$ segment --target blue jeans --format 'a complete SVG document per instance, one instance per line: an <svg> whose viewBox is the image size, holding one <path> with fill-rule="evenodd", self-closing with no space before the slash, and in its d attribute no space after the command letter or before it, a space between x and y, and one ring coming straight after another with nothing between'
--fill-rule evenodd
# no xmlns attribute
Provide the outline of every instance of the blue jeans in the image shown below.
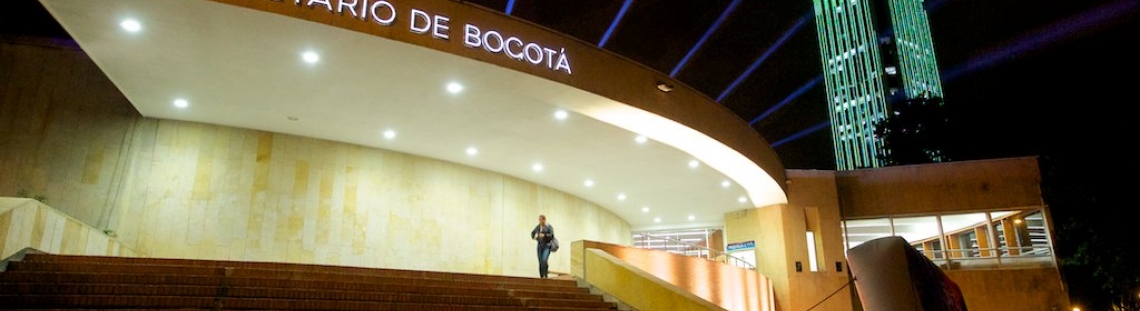
<svg viewBox="0 0 1140 311"><path fill-rule="evenodd" d="M548 264L548 259L550 254L550 250L548 246L544 243L539 243L537 247L537 253L539 265L539 272L541 278L547 278Z"/></svg>

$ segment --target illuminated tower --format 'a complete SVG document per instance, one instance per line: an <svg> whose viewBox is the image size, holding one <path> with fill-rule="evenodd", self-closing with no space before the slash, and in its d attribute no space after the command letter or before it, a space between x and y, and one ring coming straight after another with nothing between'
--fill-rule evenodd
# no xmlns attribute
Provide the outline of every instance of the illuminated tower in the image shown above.
<svg viewBox="0 0 1140 311"><path fill-rule="evenodd" d="M827 89L829 115L838 171L883 166L880 158L882 143L873 136L873 122L885 116L893 102L925 95L942 98L942 88L926 14L921 0L813 0L823 68L823 74Z"/></svg>

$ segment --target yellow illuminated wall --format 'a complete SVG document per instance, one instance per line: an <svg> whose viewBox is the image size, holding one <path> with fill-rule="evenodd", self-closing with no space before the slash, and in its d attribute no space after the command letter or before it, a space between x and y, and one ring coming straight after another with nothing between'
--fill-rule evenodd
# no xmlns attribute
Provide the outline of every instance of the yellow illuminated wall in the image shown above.
<svg viewBox="0 0 1140 311"><path fill-rule="evenodd" d="M291 262L529 276L538 276L535 243L528 236L540 213L546 214L561 241L588 239L629 245L631 237L628 223L597 205L561 191L502 174L409 154L295 136L227 127L141 117L80 50L56 45L0 42L0 68L13 79L0 79L0 170L0 196L16 196L22 189L28 196L44 196L46 204L98 230L111 229L117 241L142 256ZM551 271L569 271L568 252L557 252L551 258Z"/></svg>
<svg viewBox="0 0 1140 311"><path fill-rule="evenodd" d="M55 254L72 255L116 256L137 256L133 250L125 247L115 239L40 202L32 199L0 197L0 260L13 259L21 256L23 251L37 251Z"/></svg>

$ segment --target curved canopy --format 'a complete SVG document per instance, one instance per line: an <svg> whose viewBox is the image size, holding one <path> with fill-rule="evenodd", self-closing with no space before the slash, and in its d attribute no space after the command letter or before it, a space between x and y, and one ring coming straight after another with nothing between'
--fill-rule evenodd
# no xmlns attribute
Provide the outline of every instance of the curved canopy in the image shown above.
<svg viewBox="0 0 1140 311"><path fill-rule="evenodd" d="M625 219L635 230L722 225L725 212L787 202L780 184L754 161L719 141L684 124L606 97L529 73L435 49L300 18L216 2L197 0L142 1L138 0L88 1L42 0L50 12L145 117L192 121L298 135L409 153L494 171L542 184L595 202ZM320 7L310 9L309 19L352 19ZM454 42L463 34L462 12L455 12L449 29ZM571 76L571 71L540 63L533 70ZM416 35L405 25L390 29L411 36L431 36L435 30ZM259 6L294 6L293 1L256 1ZM409 8L399 8L395 14L408 14ZM410 22L411 17L399 16L396 21ZM416 4L392 3L394 7ZM487 53L488 57L509 57Z"/></svg>

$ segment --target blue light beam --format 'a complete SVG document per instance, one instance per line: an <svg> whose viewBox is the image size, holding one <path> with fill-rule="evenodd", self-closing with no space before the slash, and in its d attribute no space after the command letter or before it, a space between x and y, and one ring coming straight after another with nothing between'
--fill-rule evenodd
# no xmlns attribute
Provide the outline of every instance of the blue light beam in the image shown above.
<svg viewBox="0 0 1140 311"><path fill-rule="evenodd" d="M507 15L511 15L513 11L513 9L515 5L515 0L509 0L506 8L505 12Z"/></svg>
<svg viewBox="0 0 1140 311"><path fill-rule="evenodd" d="M717 97L716 101L720 102L735 90L738 86L776 50L783 45L784 42L794 34L798 32L806 23L810 19L814 17L813 12L810 12L802 17L787 31L767 50L751 64L747 70L739 76L737 78L732 84Z"/></svg>
<svg viewBox="0 0 1140 311"><path fill-rule="evenodd" d="M1008 45L994 52L971 58L962 65L943 72L942 76L943 82L949 82L963 75L987 68L1015 57L1021 54L1053 44L1078 35L1088 34L1090 29L1100 25L1105 22L1132 14L1140 7L1140 2L1133 0L1123 0L1092 9L1081 14L1053 24L1046 28L1018 38Z"/></svg>
<svg viewBox="0 0 1140 311"><path fill-rule="evenodd" d="M625 0L619 12L603 36L601 40L598 45L599 47L603 47L607 42L614 31L620 23L624 16L627 12L633 1L634 0Z"/></svg>
<svg viewBox="0 0 1140 311"><path fill-rule="evenodd" d="M742 0L734 0L721 14L713 24L703 35L700 39L674 68L670 73L670 77L675 77L681 69L685 67L690 58L703 46L709 37L719 29L722 24L735 9Z"/></svg>
<svg viewBox="0 0 1140 311"><path fill-rule="evenodd" d="M774 148L786 143L793 141L825 128L830 128L830 121L824 121L802 131L796 133L790 136L771 144L771 147Z"/></svg>
<svg viewBox="0 0 1140 311"><path fill-rule="evenodd" d="M822 81L823 75L818 75L817 77L806 83L779 103L771 107L763 113L749 122L749 126L758 122L770 114L786 105L788 103L796 99L804 93L817 85Z"/></svg>

